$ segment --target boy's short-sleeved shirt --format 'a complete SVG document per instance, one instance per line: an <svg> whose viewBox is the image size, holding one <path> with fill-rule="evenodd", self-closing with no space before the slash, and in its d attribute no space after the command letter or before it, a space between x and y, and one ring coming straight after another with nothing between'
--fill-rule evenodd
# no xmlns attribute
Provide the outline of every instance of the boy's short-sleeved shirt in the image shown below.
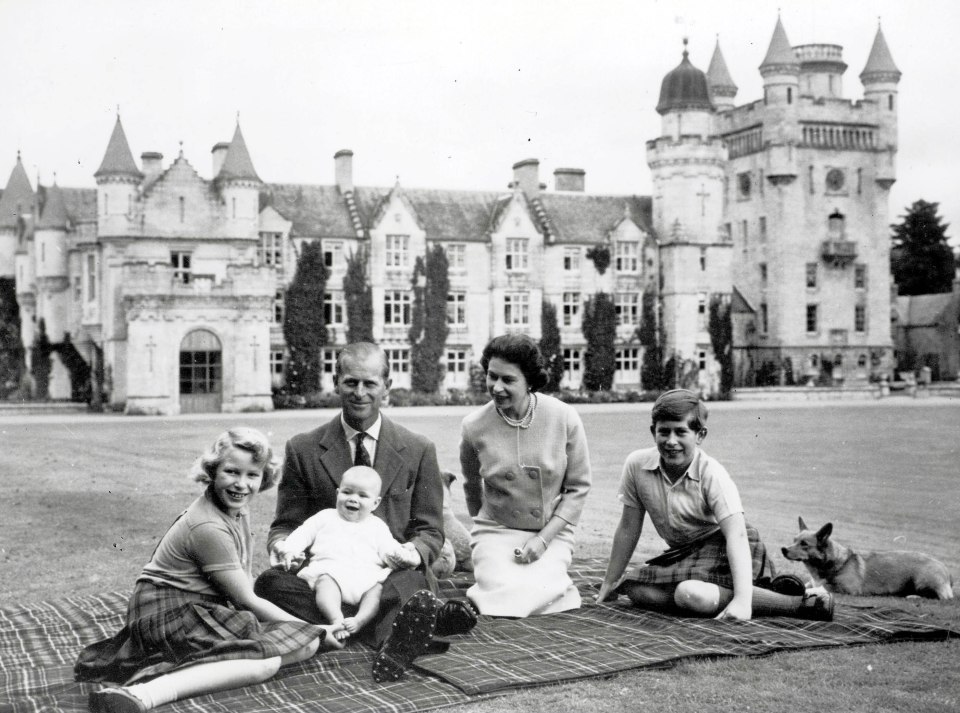
<svg viewBox="0 0 960 713"><path fill-rule="evenodd" d="M719 529L718 523L731 515L743 512L739 492L725 468L715 459L698 449L686 473L672 484L660 467L660 452L655 447L632 452L625 461L618 497L625 506L637 508L649 514L656 530L672 549L713 533Z"/></svg>

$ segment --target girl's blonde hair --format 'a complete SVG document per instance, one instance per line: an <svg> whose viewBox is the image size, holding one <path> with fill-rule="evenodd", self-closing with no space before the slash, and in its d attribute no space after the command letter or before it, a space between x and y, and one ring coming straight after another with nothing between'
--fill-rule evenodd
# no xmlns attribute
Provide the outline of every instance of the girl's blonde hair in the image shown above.
<svg viewBox="0 0 960 713"><path fill-rule="evenodd" d="M234 427L220 434L210 449L197 458L190 470L190 477L198 482L209 483L213 482L217 469L224 459L228 449L236 448L250 453L255 464L264 466L260 492L273 488L279 482L281 473L279 461L274 459L273 452L268 440L264 434L255 429L247 427Z"/></svg>

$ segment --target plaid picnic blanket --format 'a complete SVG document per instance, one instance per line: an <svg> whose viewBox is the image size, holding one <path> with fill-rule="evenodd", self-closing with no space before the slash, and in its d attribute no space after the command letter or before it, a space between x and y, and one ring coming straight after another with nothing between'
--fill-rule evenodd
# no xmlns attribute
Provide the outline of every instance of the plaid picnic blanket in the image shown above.
<svg viewBox="0 0 960 713"><path fill-rule="evenodd" d="M370 674L373 652L360 644L282 669L276 677L262 684L174 703L160 710L171 713L202 710L206 713L262 713L276 711L295 713L409 713L479 700L520 688L605 675L639 667L668 667L681 659L708 656L756 656L782 650L915 640L942 640L960 633L928 624L909 613L892 609L863 609L839 606L833 623L812 622L780 618L735 622L679 618L634 610L622 604L592 605L592 591L603 575L603 563L595 560L577 562L572 573L584 596L585 606L577 611L519 620L483 618L469 635L454 637L448 653L421 657L403 679L394 683L374 684ZM99 684L74 683L72 668L78 652L85 645L111 635L122 626L128 591L25 604L0 609L0 710L4 713L77 713L86 711L87 692ZM442 582L442 595L461 594L471 582L465 576Z"/></svg>

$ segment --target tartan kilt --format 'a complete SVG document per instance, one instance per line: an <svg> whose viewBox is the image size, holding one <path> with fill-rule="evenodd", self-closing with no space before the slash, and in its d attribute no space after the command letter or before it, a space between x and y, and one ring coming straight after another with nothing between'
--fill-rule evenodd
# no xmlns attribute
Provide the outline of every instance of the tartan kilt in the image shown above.
<svg viewBox="0 0 960 713"><path fill-rule="evenodd" d="M685 556L667 565L652 564L641 566L633 573L627 576L625 582L636 582L641 584L660 585L677 584L682 581L695 580L709 582L728 589L733 589L732 574L727 557L725 539L722 532L718 531L695 544ZM771 573L772 569L767 559L766 550L756 529L747 524L746 529L751 553L753 582Z"/></svg>
<svg viewBox="0 0 960 713"><path fill-rule="evenodd" d="M129 602L125 627L113 637L90 645L82 650L74 667L75 679L79 681L104 681L127 684L164 674L176 669L201 663L223 660L272 658L297 651L324 634L320 626L299 622L260 622L252 612L236 609L223 597L186 591L141 581L136 583Z"/></svg>

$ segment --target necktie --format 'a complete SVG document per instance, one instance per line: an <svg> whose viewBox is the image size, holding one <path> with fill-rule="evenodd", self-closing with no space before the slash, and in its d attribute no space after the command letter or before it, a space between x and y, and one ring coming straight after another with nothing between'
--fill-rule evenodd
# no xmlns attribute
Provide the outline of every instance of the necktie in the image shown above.
<svg viewBox="0 0 960 713"><path fill-rule="evenodd" d="M359 432L356 437L356 449L354 463L355 466L371 466L371 462L367 451L363 444L364 439L367 435L366 432Z"/></svg>

